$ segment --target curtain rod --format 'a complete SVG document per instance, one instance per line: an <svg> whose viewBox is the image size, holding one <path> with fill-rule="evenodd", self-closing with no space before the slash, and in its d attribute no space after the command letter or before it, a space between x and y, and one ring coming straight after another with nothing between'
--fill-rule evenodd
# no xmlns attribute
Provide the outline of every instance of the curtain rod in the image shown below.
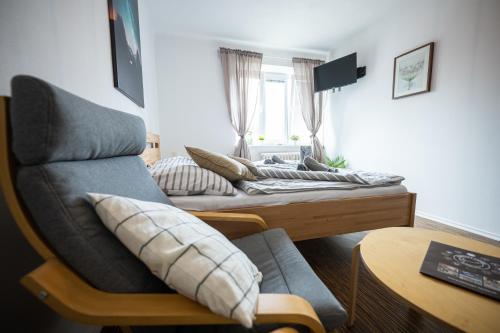
<svg viewBox="0 0 500 333"><path fill-rule="evenodd" d="M293 57L285 57L271 56L263 54L263 58L269 58L283 60L289 61L291 62ZM304 57L300 57L298 58L302 58ZM320 58L322 57L318 57L316 58ZM323 60L322 58L321 60Z"/></svg>
<svg viewBox="0 0 500 333"><path fill-rule="evenodd" d="M265 55L264 53L263 57L268 58L270 58L282 60L292 61L292 57L281 57L273 56Z"/></svg>

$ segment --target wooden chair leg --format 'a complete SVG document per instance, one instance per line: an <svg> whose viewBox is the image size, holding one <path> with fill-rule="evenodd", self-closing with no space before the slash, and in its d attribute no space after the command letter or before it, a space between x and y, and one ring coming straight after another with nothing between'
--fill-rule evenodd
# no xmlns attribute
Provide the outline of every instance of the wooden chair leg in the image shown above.
<svg viewBox="0 0 500 333"><path fill-rule="evenodd" d="M355 317L355 312L357 295L358 291L359 264L360 252L360 243L358 243L352 251L351 277L350 284L350 294L349 301L348 318L348 322L347 324L349 327L353 325Z"/></svg>

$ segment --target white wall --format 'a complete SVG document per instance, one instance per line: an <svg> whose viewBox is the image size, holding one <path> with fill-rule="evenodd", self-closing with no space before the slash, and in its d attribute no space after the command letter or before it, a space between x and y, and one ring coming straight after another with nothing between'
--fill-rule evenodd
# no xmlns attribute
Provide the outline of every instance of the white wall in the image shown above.
<svg viewBox="0 0 500 333"><path fill-rule="evenodd" d="M263 63L278 65L291 65L291 58L295 56L306 57L325 58L327 53L299 50L282 50L230 41L221 41L196 37L162 35L157 37L156 49L159 104L160 112L160 128L162 152L162 156L185 155L184 145L189 145L202 147L225 154L233 152L237 137L230 123L224 94L222 70L218 53L219 47L242 48L264 53ZM257 155L259 147L250 149ZM286 149L281 147L276 147L274 151Z"/></svg>
<svg viewBox="0 0 500 333"><path fill-rule="evenodd" d="M16 74L27 74L39 77L75 94L99 104L138 115L144 118L149 131L158 131L158 107L157 100L154 40L152 28L148 13L149 9L143 1L139 1L139 15L143 62L143 76L145 96L145 109L142 109L113 87L113 77L109 25L106 0L41 0L37 1L15 0L2 0L0 7L0 95L10 95L10 79Z"/></svg>
<svg viewBox="0 0 500 333"><path fill-rule="evenodd" d="M354 168L391 172L405 176L408 189L418 193L417 210L421 215L456 225L492 237L500 238L500 179L498 175L500 157L500 2L492 0L427 0L415 2L334 46L331 56L338 57L353 52L358 52L358 64L367 66L366 77L330 97L330 132L335 134L328 149L345 155ZM391 99L393 60L395 56L431 41L436 41L432 87L432 92L395 100Z"/></svg>

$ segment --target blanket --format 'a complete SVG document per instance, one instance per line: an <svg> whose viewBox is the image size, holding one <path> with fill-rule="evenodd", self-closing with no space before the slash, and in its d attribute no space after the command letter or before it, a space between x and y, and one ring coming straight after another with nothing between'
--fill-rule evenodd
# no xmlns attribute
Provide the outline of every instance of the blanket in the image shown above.
<svg viewBox="0 0 500 333"><path fill-rule="evenodd" d="M354 189L364 187L368 187L387 186L400 184L404 179L403 177L389 174L345 169L340 169L336 172L310 171L299 171L294 169L293 165L285 164L269 167L265 165L257 167L259 180L255 181L239 181L234 185L249 194L267 194L296 192L316 190L339 189Z"/></svg>

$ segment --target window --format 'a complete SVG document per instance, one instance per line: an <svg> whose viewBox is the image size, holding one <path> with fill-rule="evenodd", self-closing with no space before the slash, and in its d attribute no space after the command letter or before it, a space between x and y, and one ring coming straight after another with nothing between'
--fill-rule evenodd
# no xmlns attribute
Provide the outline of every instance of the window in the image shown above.
<svg viewBox="0 0 500 333"><path fill-rule="evenodd" d="M309 142L309 134L298 108L294 107L292 92L292 80L293 68L282 66L262 65L263 76L261 87L260 104L256 111L248 138L251 144L283 145L292 144L301 144ZM295 141L290 138L296 135L299 139Z"/></svg>

